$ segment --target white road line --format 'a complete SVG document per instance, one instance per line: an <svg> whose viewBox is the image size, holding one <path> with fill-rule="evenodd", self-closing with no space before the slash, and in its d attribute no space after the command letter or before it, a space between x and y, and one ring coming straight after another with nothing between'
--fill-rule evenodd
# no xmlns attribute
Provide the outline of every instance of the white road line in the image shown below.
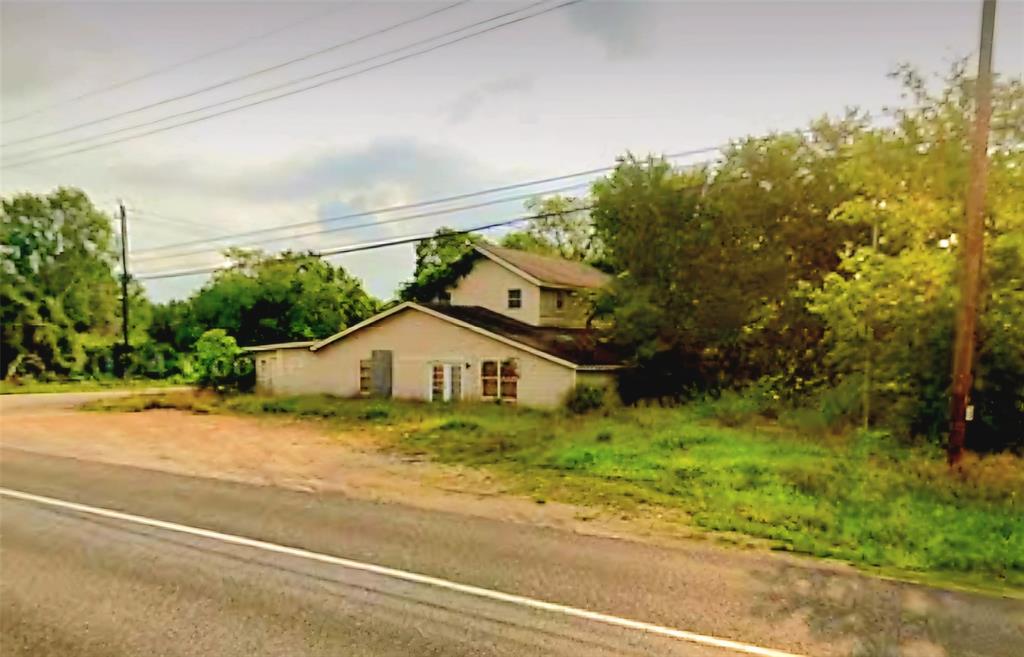
<svg viewBox="0 0 1024 657"><path fill-rule="evenodd" d="M440 588L478 597L569 616L699 644L762 657L803 657L801 655L634 620L460 583L416 573L348 559L302 549L116 511L0 487L1 496L152 527L280 554L321 562L401 580Z"/></svg>

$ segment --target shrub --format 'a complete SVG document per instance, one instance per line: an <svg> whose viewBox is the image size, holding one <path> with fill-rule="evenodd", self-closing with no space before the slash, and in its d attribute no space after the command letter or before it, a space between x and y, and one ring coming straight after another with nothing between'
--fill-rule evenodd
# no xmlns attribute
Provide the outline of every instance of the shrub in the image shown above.
<svg viewBox="0 0 1024 657"><path fill-rule="evenodd" d="M244 387L244 383L251 373L251 362L246 358L234 339L222 329L212 329L203 333L197 342L195 348L195 374L197 384L202 387L222 391Z"/></svg>
<svg viewBox="0 0 1024 657"><path fill-rule="evenodd" d="M819 408L797 407L788 410L780 415L779 421L782 426L792 429L803 435L818 435L823 434L831 427L825 414Z"/></svg>
<svg viewBox="0 0 1024 657"><path fill-rule="evenodd" d="M754 385L742 390L723 390L715 396L706 396L702 402L697 402L696 409L700 415L714 418L724 426L735 427L743 424L760 415L765 416L770 412L774 414L771 395L764 385Z"/></svg>
<svg viewBox="0 0 1024 657"><path fill-rule="evenodd" d="M361 412L359 418L363 420L380 420L389 418L391 414L389 409L383 406L372 406Z"/></svg>
<svg viewBox="0 0 1024 657"><path fill-rule="evenodd" d="M442 431L457 431L474 432L480 430L481 426L475 422L467 420L455 418L445 422L438 428Z"/></svg>
<svg viewBox="0 0 1024 657"><path fill-rule="evenodd" d="M607 388L600 386L596 386L585 384L578 384L568 395L565 404L568 409L573 413L578 414L582 414L603 408L606 402Z"/></svg>

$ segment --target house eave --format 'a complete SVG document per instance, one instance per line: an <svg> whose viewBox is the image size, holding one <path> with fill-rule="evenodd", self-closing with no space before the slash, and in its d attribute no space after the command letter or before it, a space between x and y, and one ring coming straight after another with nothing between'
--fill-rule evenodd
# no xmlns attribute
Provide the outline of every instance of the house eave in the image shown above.
<svg viewBox="0 0 1024 657"><path fill-rule="evenodd" d="M571 369L579 369L581 366L573 362L551 354L531 346L493 332L462 320L458 319L411 301L407 301L314 344L308 349L315 352L355 332L407 309L413 309L438 319L474 332L552 362Z"/></svg>
<svg viewBox="0 0 1024 657"><path fill-rule="evenodd" d="M317 341L300 341L298 342L277 343L244 347L243 346L242 351L247 352L256 352L271 351L285 349L311 348Z"/></svg>

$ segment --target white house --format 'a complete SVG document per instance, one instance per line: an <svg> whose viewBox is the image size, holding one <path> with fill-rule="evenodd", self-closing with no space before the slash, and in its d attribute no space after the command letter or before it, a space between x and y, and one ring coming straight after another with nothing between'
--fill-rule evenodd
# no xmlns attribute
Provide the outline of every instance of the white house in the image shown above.
<svg viewBox="0 0 1024 657"><path fill-rule="evenodd" d="M469 272L451 283L434 303L405 302L323 340L252 347L259 391L276 394L323 393L346 397L372 396L439 401L468 400L497 400L546 407L558 406L577 383L608 384L621 361L615 353L586 322L590 307L587 293L607 283L609 276L585 264L488 245L475 247Z"/></svg>

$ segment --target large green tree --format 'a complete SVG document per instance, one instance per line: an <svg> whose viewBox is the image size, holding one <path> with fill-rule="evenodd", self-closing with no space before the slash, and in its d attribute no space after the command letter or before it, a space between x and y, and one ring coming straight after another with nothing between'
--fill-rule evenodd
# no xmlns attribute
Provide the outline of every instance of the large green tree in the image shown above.
<svg viewBox="0 0 1024 657"><path fill-rule="evenodd" d="M399 298L405 301L414 301L427 302L435 300L440 292L451 282L453 278L468 272L470 266L465 256L472 251L474 245L483 241L483 237L475 233L464 233L443 226L437 230L433 236L416 243L415 251L416 255L415 269L412 280L403 283L398 292Z"/></svg>
<svg viewBox="0 0 1024 657"><path fill-rule="evenodd" d="M666 364L679 370L681 361L713 374L715 385L728 380L747 379L770 372L792 379L809 376L814 344L821 334L820 325L792 295L797 280L818 281L838 265L838 249L857 229L829 224L829 212L850 193L838 179L837 168L849 136L861 129L859 119L852 117L838 122L818 122L809 133L784 134L740 141L726 149L718 166L676 169L660 158L625 158L611 175L595 184L593 217L613 267L620 272L601 305L610 312L620 341L634 346L640 361L676 351L681 359Z"/></svg>
<svg viewBox="0 0 1024 657"><path fill-rule="evenodd" d="M0 373L4 376L41 373L67 374L81 371L85 367L88 348L111 344L117 338L118 286L112 269L116 259L110 218L96 209L84 193L78 189L61 188L47 195L21 194L4 199L0 236L3 247L0 259L4 279L0 283L0 306L2 310L2 350Z"/></svg>
<svg viewBox="0 0 1024 657"><path fill-rule="evenodd" d="M877 244L866 236L842 251L840 268L810 293L811 309L826 323L829 372L839 380L854 381L863 388L873 419L900 431L939 437L945 431L951 366L951 346L959 288L960 231L964 221L964 200L968 181L973 81L958 64L936 93L914 69L904 68L898 73L912 108L893 112L894 128L862 134L841 166L841 176L857 193L832 211L834 224L868 226L877 232ZM995 86L988 203L985 226L986 281L978 334L977 376L971 399L978 410L968 435L974 447L1024 446L1024 267L1024 123L1021 116L1024 86L1016 79Z"/></svg>
<svg viewBox="0 0 1024 657"><path fill-rule="evenodd" d="M855 113L837 120L815 122L807 131L739 141L724 151L721 161L705 168L674 169L661 159L625 158L611 175L595 184L592 216L618 275L601 304L620 342L631 347L639 365L658 365L639 379L654 383L652 394L671 394L688 385L719 387L768 378L777 392L805 399L835 386L867 393L851 396L857 416L870 404L871 419L905 435L939 435L946 425L951 343L958 290L959 241L967 183L974 83L958 63L935 92L915 70L904 66L895 75L905 92L906 108L892 110L878 126ZM971 397L977 409L972 445L982 448L1024 444L1024 284L1024 148L1024 88L1019 78L996 84L986 231L986 281L984 307L979 326L977 380Z"/></svg>
<svg viewBox="0 0 1024 657"><path fill-rule="evenodd" d="M594 227L589 211L591 203L589 199L558 195L530 200L526 204L527 209L536 216L524 229L508 233L501 239L502 246L547 255L599 265L604 262L604 246Z"/></svg>
<svg viewBox="0 0 1024 657"><path fill-rule="evenodd" d="M217 273L185 305L172 303L156 312L153 328L165 339L173 333L175 343L182 347L192 345L209 329L225 329L241 346L323 338L374 315L379 306L378 301L366 293L358 279L314 254L285 253L276 257L253 251L233 250L226 253L235 265Z"/></svg>

